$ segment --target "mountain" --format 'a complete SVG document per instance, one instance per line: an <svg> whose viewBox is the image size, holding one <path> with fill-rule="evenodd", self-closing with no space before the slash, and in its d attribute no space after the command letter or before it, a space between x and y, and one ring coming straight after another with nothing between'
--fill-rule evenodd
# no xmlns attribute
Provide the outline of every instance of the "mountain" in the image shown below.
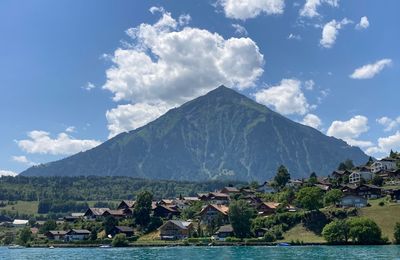
<svg viewBox="0 0 400 260"><path fill-rule="evenodd" d="M357 164L366 162L369 158L357 147L351 147L343 141L332 137L328 137L317 130L292 121L241 94L222 86L205 95L197 98L169 111L158 119L140 128L119 135L90 150L82 152L61 160L29 168L20 174L26 176L76 176L80 175L127 176L155 179L178 180L206 180L213 179L252 180L263 181L274 176L278 166L284 164L294 178L307 177L313 170L319 175L327 175L346 159L351 159Z"/></svg>

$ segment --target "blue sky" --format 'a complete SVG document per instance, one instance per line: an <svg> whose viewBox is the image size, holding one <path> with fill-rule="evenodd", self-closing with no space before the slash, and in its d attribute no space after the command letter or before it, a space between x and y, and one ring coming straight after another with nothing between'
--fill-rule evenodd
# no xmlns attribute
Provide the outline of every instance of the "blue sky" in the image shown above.
<svg viewBox="0 0 400 260"><path fill-rule="evenodd" d="M52 161L92 147L121 132L136 128L156 118L167 110L205 93L222 84L237 90L294 120L314 127L322 132L345 140L350 144L359 146L370 155L382 157L391 149L400 150L400 113L398 107L399 100L400 60L399 1L279 0L248 0L239 2L231 0L189 1L37 1L3 0L0 4L0 115L1 122L0 149L0 174L17 173L34 164Z"/></svg>

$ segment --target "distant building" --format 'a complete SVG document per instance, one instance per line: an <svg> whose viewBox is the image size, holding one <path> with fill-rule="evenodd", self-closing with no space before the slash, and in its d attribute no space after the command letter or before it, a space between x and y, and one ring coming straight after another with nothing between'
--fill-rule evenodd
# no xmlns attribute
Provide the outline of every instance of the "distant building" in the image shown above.
<svg viewBox="0 0 400 260"><path fill-rule="evenodd" d="M258 215L264 216L271 215L275 213L280 204L281 203L271 202L262 202L257 208Z"/></svg>
<svg viewBox="0 0 400 260"><path fill-rule="evenodd" d="M368 181L372 179L374 174L368 171L354 171L356 172L352 172L349 176L349 183L351 184L360 183L363 178L366 181Z"/></svg>
<svg viewBox="0 0 400 260"><path fill-rule="evenodd" d="M366 207L368 202L367 203L367 199L363 197L355 195L345 195L347 196L343 196L340 201L340 206L345 207L354 207L359 208Z"/></svg>
<svg viewBox="0 0 400 260"><path fill-rule="evenodd" d="M15 219L12 223L13 226L16 227L22 227L26 226L29 222L29 220Z"/></svg>
<svg viewBox="0 0 400 260"><path fill-rule="evenodd" d="M239 189L238 189L235 187L224 187L224 188L220 190L220 193L231 195L234 195L240 193Z"/></svg>
<svg viewBox="0 0 400 260"><path fill-rule="evenodd" d="M117 234L121 234L121 233L126 235L126 237L132 237L134 235L134 231L133 228L126 226L116 226L111 230L110 234L113 236L115 236Z"/></svg>
<svg viewBox="0 0 400 260"><path fill-rule="evenodd" d="M65 240L68 241L78 241L87 240L89 237L91 233L90 231L83 229L72 229L66 233L65 236Z"/></svg>
<svg viewBox="0 0 400 260"><path fill-rule="evenodd" d="M157 205L157 206L153 211L153 215L157 217L166 218L171 218L174 216L179 216L180 214L179 210L175 207L164 205Z"/></svg>
<svg viewBox="0 0 400 260"><path fill-rule="evenodd" d="M382 188L378 187L374 185L364 184L360 185L347 185L343 186L342 191L344 194L349 195L354 195L366 198L366 199L377 198L381 197L382 195Z"/></svg>
<svg viewBox="0 0 400 260"><path fill-rule="evenodd" d="M176 220L170 220L165 223L159 228L160 234L160 238L164 240L184 239L189 237L193 231L193 224L192 222Z"/></svg>
<svg viewBox="0 0 400 260"><path fill-rule="evenodd" d="M385 158L379 161L374 162L371 166L371 172L374 173L378 172L381 170L395 170L396 168L396 160L391 158Z"/></svg>
<svg viewBox="0 0 400 260"><path fill-rule="evenodd" d="M43 235L45 235L47 239L52 240L58 241L62 241L64 240L67 233L66 231L52 230L50 230Z"/></svg>
<svg viewBox="0 0 400 260"><path fill-rule="evenodd" d="M228 218L228 213L229 209L227 206L223 205L213 204L209 204L203 208L199 214L200 214L201 222L204 224L210 224L213 222L216 224L224 224L228 223L229 219Z"/></svg>
<svg viewBox="0 0 400 260"><path fill-rule="evenodd" d="M111 210L108 208L97 208L91 207L87 209L87 210L84 214L85 219L95 219L102 218L104 213L105 212Z"/></svg>
<svg viewBox="0 0 400 260"><path fill-rule="evenodd" d="M219 228L216 232L215 234L218 238L220 240L224 240L228 237L233 237L234 235L234 231L231 225L230 224L228 225L224 225L220 227Z"/></svg>

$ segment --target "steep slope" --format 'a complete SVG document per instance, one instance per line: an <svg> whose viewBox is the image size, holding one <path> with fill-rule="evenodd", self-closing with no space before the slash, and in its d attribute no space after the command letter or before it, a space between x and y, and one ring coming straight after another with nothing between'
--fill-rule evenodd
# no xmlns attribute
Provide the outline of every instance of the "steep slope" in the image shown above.
<svg viewBox="0 0 400 260"><path fill-rule="evenodd" d="M294 122L276 113L246 97L228 88L222 86L205 95L186 103L180 107L171 110L161 117L145 126L127 133L123 133L88 151L77 154L62 160L30 168L21 174L26 175L44 176L57 175L63 176L94 175L129 176L157 179L186 180L228 179L243 180L264 180L273 176L280 164L286 165L293 177L306 177L313 171L320 175L329 173L342 161L349 158L358 164L367 161L368 157L358 148L347 145L344 141L329 137L312 128Z"/></svg>

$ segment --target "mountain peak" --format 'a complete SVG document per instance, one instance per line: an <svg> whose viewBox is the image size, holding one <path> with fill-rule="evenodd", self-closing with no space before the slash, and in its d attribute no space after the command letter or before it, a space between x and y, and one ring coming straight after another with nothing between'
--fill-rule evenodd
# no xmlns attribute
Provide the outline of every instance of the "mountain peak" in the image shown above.
<svg viewBox="0 0 400 260"><path fill-rule="evenodd" d="M87 176L91 175L114 176L128 176L155 179L184 180L201 180L224 179L252 181L250 180L264 181L273 177L279 165L285 165L293 178L307 177L313 170L319 175L326 175L336 168L339 163L350 158L357 164L364 163L368 158L360 149L349 146L342 141L324 135L314 129L296 123L270 110L251 99L225 86L220 86L205 95L188 102L178 108L173 109L149 124L125 134L118 135L99 146L88 151L74 155L65 159L47 164L42 167L31 167L20 175L59 176Z"/></svg>

